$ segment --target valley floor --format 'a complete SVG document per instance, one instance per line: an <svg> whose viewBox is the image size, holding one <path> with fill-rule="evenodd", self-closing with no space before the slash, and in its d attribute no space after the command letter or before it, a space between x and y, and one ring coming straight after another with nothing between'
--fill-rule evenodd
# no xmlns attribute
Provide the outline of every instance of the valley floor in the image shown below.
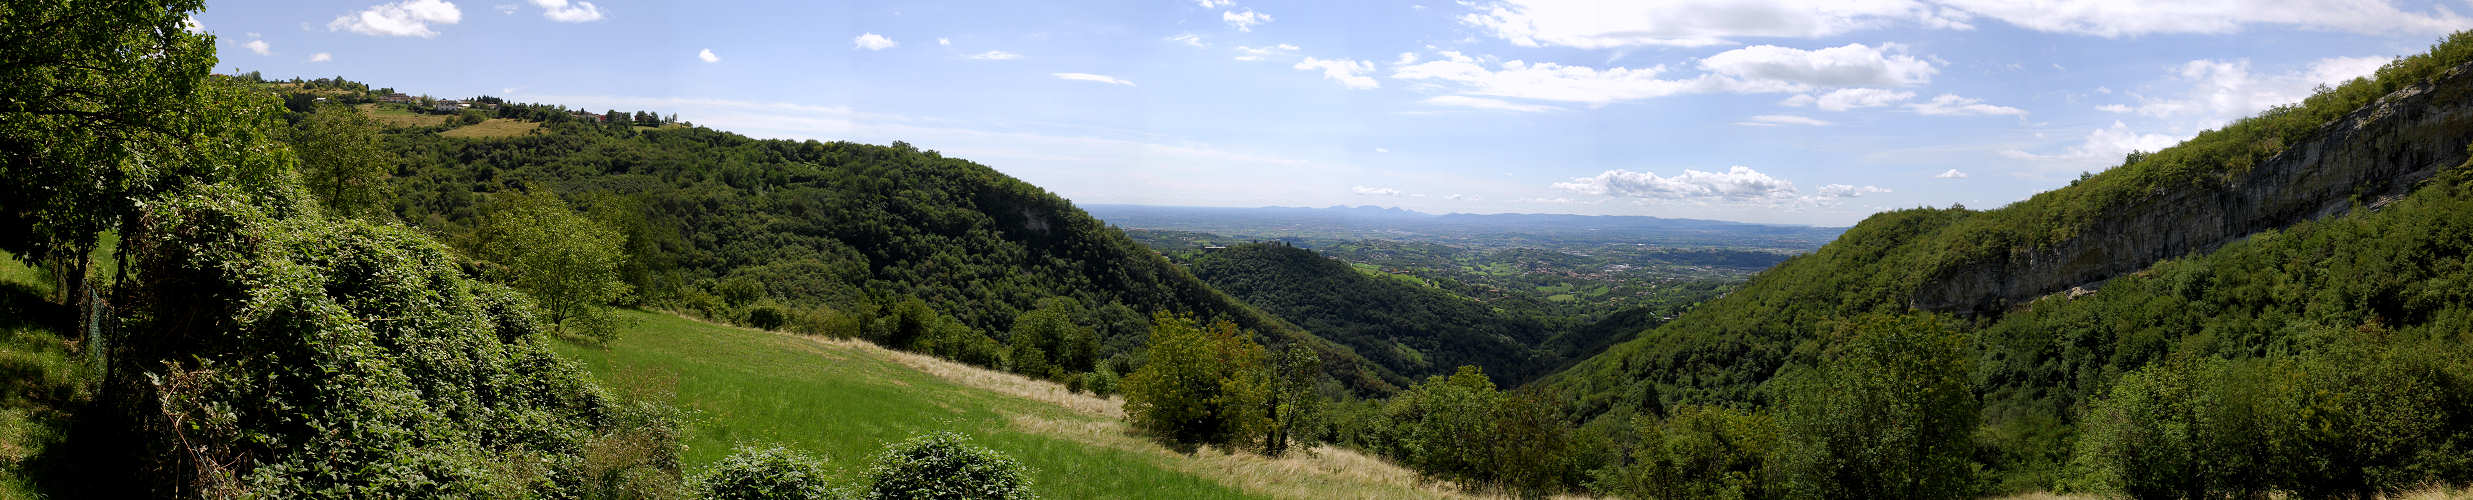
<svg viewBox="0 0 2473 500"><path fill-rule="evenodd" d="M684 461L690 472L721 458L739 444L776 443L825 457L842 482L854 481L880 446L926 432L952 430L1034 467L1035 491L1048 498L1426 498L1467 496L1446 486L1422 481L1406 469L1347 450L1327 446L1277 459L1209 449L1183 455L1127 432L1119 400L1072 393L1060 385L883 348L862 341L825 339L717 325L666 314L630 311L623 314L632 326L607 347L560 343L560 353L583 364L614 391L636 397L668 398L692 414Z"/></svg>

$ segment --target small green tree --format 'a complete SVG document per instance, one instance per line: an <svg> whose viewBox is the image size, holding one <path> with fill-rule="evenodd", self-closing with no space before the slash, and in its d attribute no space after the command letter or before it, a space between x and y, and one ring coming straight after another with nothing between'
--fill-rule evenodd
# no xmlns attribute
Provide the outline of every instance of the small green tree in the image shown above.
<svg viewBox="0 0 2473 500"><path fill-rule="evenodd" d="M1027 468L999 452L971 444L961 435L949 432L939 432L892 444L877 456L868 474L872 484L866 498L880 500L962 500L966 499L1011 500L1034 499Z"/></svg>
<svg viewBox="0 0 2473 500"><path fill-rule="evenodd" d="M690 479L691 486L700 498L715 500L804 500L837 498L829 484L829 476L823 460L777 446L762 448L742 446L703 472Z"/></svg>
<svg viewBox="0 0 2473 500"><path fill-rule="evenodd" d="M1862 498L1949 498L1970 494L1972 438L1978 407L1970 382L1971 369L1967 338L1929 315L1886 316L1872 315L1849 320L1833 333L1834 345L1818 369L1783 381L1778 420L1783 438L1778 462L1788 487L1795 496Z"/></svg>
<svg viewBox="0 0 2473 500"><path fill-rule="evenodd" d="M506 193L495 211L485 215L478 233L481 258L504 267L505 281L532 296L556 332L580 335L602 341L613 339L617 331L616 318L608 305L630 290L617 273L626 256L619 250L624 241L619 234L569 209L556 195L543 191Z"/></svg>
<svg viewBox="0 0 2473 500"><path fill-rule="evenodd" d="M385 196L385 182L392 175L393 155L387 152L381 142L380 125L370 117L348 106L327 105L318 107L292 130L288 139L300 160L303 184L333 213L344 216L360 216L376 212Z"/></svg>
<svg viewBox="0 0 2473 500"><path fill-rule="evenodd" d="M1293 441L1310 438L1296 435L1319 427L1323 403L1319 388L1321 382L1326 378L1318 355L1307 345L1293 342L1275 356L1272 362L1272 388L1265 408L1269 421L1263 447L1267 455L1280 456L1290 447Z"/></svg>
<svg viewBox="0 0 2473 500"><path fill-rule="evenodd" d="M1269 390L1262 374L1263 348L1250 339L1250 334L1223 319L1203 328L1190 318L1163 314L1155 315L1147 362L1122 381L1127 419L1133 427L1186 450L1199 444L1248 445L1265 425L1262 407Z"/></svg>
<svg viewBox="0 0 2473 500"><path fill-rule="evenodd" d="M1493 413L1502 396L1492 381L1476 366L1462 366L1452 375L1431 377L1394 397L1387 412L1398 431L1404 459L1411 468L1426 476L1457 482L1464 487L1475 488L1488 484L1493 478Z"/></svg>
<svg viewBox="0 0 2473 500"><path fill-rule="evenodd" d="M1639 417L1634 424L1639 442L1628 450L1628 462L1595 472L1591 487L1600 494L1633 498L1686 498L1741 499L1771 498L1779 495L1774 478L1768 473L1768 460L1778 441L1774 423L1765 415L1718 407L1687 405L1674 408L1665 419Z"/></svg>

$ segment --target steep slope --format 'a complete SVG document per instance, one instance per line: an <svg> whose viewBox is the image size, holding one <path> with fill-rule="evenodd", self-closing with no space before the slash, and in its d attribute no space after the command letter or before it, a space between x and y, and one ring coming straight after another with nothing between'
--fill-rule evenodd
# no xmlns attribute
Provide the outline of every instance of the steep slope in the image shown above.
<svg viewBox="0 0 2473 500"><path fill-rule="evenodd" d="M1270 343L1307 342L1321 351L1335 377L1360 391L1383 392L1406 379L1220 293L1057 196L978 164L897 143L889 146L754 139L702 128L672 127L646 129L573 120L554 108L541 134L507 139L448 139L421 129L399 129L389 141L410 163L395 182L397 216L460 241L494 193L526 188L549 189L625 230L632 260L626 274L645 304L733 314L759 303L778 303L797 310L823 310L828 315L864 315L914 297L977 331L1001 338L1016 316L1049 296L1071 298L1095 311L1107 354L1128 354L1141 343L1148 314L1167 313L1229 319L1267 336Z"/></svg>
<svg viewBox="0 0 2473 500"><path fill-rule="evenodd" d="M1202 255L1189 264L1194 275L1228 293L1365 355L1371 361L1413 378L1447 373L1461 365L1477 365L1499 380L1524 382L1555 354L1539 348L1555 328L1538 318L1516 317L1481 303L1440 290L1358 271L1346 263L1308 250L1277 243L1239 244Z"/></svg>
<svg viewBox="0 0 2473 500"><path fill-rule="evenodd" d="M1755 277L1745 287L1543 382L1577 397L1581 416L1659 412L1666 405L1685 402L1758 403L1766 399L1761 386L1791 365L1810 365L1828 340L1821 335L1840 319L1868 312L1947 311L1975 315L1978 325L1999 319L2014 303L2151 266L2159 259L2206 250L2250 234L2374 204L2464 160L2464 146L2473 142L2472 86L2473 36L2458 34L2423 55L2397 60L2376 74L2228 126L2064 187L1996 210L1917 209L1878 213L1813 254L1796 257ZM2114 359L2098 371L2135 369L2138 359ZM2048 362L2033 351L2017 363Z"/></svg>

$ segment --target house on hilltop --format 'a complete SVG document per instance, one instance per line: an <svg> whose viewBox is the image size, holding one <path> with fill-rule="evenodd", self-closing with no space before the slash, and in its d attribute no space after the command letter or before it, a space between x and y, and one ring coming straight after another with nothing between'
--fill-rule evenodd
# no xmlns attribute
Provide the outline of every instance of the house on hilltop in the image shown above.
<svg viewBox="0 0 2473 500"><path fill-rule="evenodd" d="M401 93L393 93L379 98L379 102L408 104L415 101L414 97Z"/></svg>

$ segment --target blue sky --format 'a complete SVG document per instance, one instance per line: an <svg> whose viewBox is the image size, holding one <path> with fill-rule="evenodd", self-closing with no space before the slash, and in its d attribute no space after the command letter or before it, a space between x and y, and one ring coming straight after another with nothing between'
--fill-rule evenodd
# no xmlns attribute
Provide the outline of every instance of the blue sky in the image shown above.
<svg viewBox="0 0 2473 500"><path fill-rule="evenodd" d="M1925 205L1997 207L2112 165L2131 149L2152 150L2373 69L2473 25L2473 2L2378 0L2189 1L2052 0L1392 1L1199 0L898 2L349 1L214 2L195 21L219 37L221 68L284 77L338 76L441 98L485 94L599 110L658 110L698 124L759 137L908 143L981 162L1081 203L1258 206L1384 205L1430 212L1620 214L1843 226L1879 210Z"/></svg>

